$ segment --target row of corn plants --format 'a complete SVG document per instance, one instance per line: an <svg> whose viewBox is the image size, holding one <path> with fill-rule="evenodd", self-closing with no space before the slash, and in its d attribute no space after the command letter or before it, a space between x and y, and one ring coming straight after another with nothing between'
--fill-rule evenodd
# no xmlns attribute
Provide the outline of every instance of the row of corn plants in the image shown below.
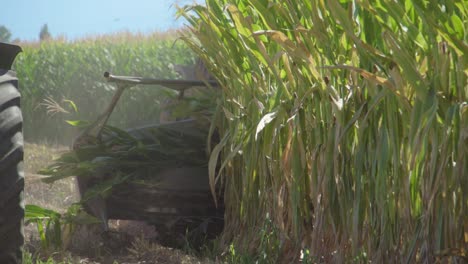
<svg viewBox="0 0 468 264"><path fill-rule="evenodd" d="M194 59L190 50L180 41L176 41L177 35L172 32L143 35L124 33L94 37L78 40L73 42L60 39L46 41L40 43L22 43L23 51L16 61L14 67L21 81L22 105L25 123L24 131L27 141L56 141L60 143L70 143L75 131L62 120L66 119L77 119L94 120L98 114L103 112L114 92L116 86L106 83L103 74L106 70L117 75L132 75L159 78L178 78L171 65L178 64L192 64ZM159 105L168 95L166 90L153 87L135 87L124 94L111 118L110 123L120 127L129 127L158 121Z"/></svg>
<svg viewBox="0 0 468 264"><path fill-rule="evenodd" d="M288 262L301 256L313 262L358 262L395 263L432 262L437 259L462 261L467 258L468 159L467 10L465 1L316 0L307 1L229 0L206 0L206 5L187 6L179 13L190 21L192 34L185 34L183 39L204 61L222 85L223 93L213 125L220 129L221 141L212 151L210 165L210 179L212 186L219 184L225 187L226 224L222 240L228 248L265 258L258 250L264 242L259 235L266 221L272 223L278 243L278 256L270 258L267 262Z"/></svg>

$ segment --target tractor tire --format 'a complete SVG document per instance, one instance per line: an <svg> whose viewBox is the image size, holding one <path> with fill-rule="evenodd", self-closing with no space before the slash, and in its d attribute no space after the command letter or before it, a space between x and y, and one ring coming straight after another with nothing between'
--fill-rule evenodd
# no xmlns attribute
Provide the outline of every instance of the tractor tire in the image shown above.
<svg viewBox="0 0 468 264"><path fill-rule="evenodd" d="M22 198L24 187L23 162L23 145L22 124L23 120L20 105L20 94L18 90L18 81L13 71L0 69L0 263L11 264L9 263L18 264L22 262L22 248L24 241L23 231L24 211L24 206Z"/></svg>

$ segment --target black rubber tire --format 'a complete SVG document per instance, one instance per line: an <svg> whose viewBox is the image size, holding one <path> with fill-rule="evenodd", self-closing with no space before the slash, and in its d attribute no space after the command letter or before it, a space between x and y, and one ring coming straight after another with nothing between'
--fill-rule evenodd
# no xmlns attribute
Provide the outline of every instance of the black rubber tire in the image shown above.
<svg viewBox="0 0 468 264"><path fill-rule="evenodd" d="M22 198L24 187L23 160L24 153L23 148L22 121L23 121L20 106L20 94L18 90L18 82L14 72L10 71L0 70L0 263L4 264L8 264L12 263L17 264L22 263L22 248L24 241L23 229L24 213L24 206Z"/></svg>

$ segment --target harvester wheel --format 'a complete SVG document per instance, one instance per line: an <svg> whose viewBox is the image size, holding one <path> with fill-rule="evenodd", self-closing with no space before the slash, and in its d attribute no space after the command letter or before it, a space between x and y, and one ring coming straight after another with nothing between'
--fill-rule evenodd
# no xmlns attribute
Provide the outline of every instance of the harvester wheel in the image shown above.
<svg viewBox="0 0 468 264"><path fill-rule="evenodd" d="M24 206L22 200L24 186L23 165L23 146L22 123L22 116L20 106L20 94L17 88L17 80L13 72L0 69L0 263L8 264L13 263L17 264L22 262L22 248L24 240L23 231Z"/></svg>

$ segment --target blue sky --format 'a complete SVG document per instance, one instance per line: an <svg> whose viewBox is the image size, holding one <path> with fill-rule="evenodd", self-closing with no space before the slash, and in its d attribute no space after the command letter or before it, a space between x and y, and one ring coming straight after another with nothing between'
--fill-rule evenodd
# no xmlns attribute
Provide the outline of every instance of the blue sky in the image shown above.
<svg viewBox="0 0 468 264"><path fill-rule="evenodd" d="M30 41L38 40L39 32L42 26L47 23L50 33L54 36L64 35L70 40L78 38L100 34L116 32L127 30L133 32L141 32L162 31L167 29L180 27L184 21L176 20L175 15L176 10L174 4L192 3L194 1L183 0L70 0L1 0L0 9L0 25L6 26L12 34L12 39L18 38ZM201 4L203 0L196 0Z"/></svg>

